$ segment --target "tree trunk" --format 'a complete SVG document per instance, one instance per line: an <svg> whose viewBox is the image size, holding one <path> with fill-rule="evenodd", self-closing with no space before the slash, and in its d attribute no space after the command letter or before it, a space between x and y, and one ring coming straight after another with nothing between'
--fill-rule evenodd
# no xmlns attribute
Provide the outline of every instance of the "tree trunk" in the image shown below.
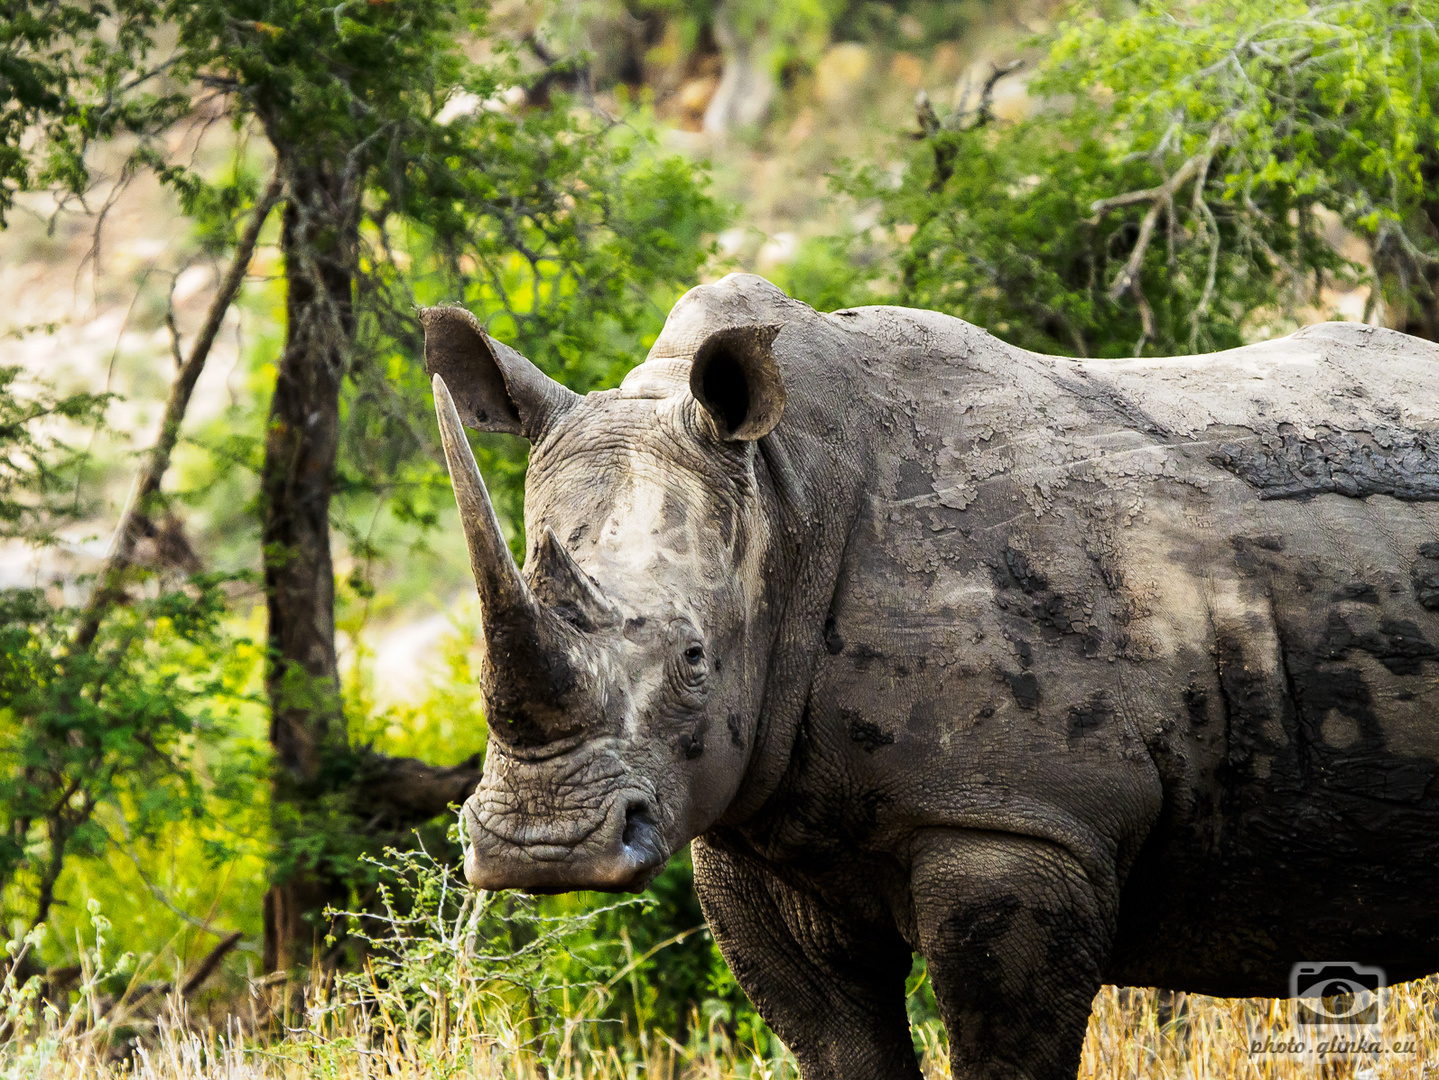
<svg viewBox="0 0 1439 1080"><path fill-rule="evenodd" d="M704 114L703 127L706 132L722 134L734 127L746 127L763 123L777 88L769 67L770 40L767 32L760 29L743 30L732 9L733 0L728 0L714 8L713 32L724 59L721 80Z"/></svg>
<svg viewBox="0 0 1439 1080"><path fill-rule="evenodd" d="M481 776L478 756L447 768L350 747L342 709L334 633L334 580L328 520L339 444L340 394L354 345L353 289L358 272L357 193L353 185L317 166L285 168L289 187L281 240L287 288L287 339L279 361L267 427L261 486L263 565L269 621L266 687L271 706L272 807L279 857L264 905L265 965L268 972L308 965L314 944L326 935L322 911L347 899L347 884L327 860L297 860L292 839L312 840L336 825L348 836L406 829L437 816L473 791Z"/></svg>
<svg viewBox="0 0 1439 1080"><path fill-rule="evenodd" d="M268 660L266 687L272 710L270 738L273 749L272 797L278 837L284 842L288 823L310 819L307 809L343 780L325 768L348 757L348 742L341 709L334 635L334 582L329 531L329 514L339 437L340 391L354 336L352 296L358 238L342 182L319 167L291 165L282 236L287 296L287 339L279 361L266 434L261 486L263 568L268 614ZM307 963L312 942L324 930L314 919L326 903L343 899L338 883L320 867L284 860L265 902L265 964L270 971Z"/></svg>

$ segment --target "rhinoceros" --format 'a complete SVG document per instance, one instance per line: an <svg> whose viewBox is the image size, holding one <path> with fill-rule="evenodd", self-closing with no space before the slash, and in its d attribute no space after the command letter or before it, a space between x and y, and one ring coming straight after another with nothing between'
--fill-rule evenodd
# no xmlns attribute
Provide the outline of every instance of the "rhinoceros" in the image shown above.
<svg viewBox="0 0 1439 1080"><path fill-rule="evenodd" d="M1365 324L1327 324L1215 355L1097 361L1037 355L942 313L878 306L820 314L755 275L695 287L677 302L647 358L614 389L579 396L553 381L456 307L425 311L427 364L483 611L483 708L492 736L480 786L465 806L467 879L478 888L639 890L688 842L705 917L736 978L797 1059L804 1079L919 1077L903 997L914 954L925 957L958 1077L1073 1077L1094 996L1103 982L1235 996L1287 996L1293 963L1338 956L1384 967L1392 982L1439 970L1439 347ZM522 572L507 548L461 425L530 440Z"/></svg>

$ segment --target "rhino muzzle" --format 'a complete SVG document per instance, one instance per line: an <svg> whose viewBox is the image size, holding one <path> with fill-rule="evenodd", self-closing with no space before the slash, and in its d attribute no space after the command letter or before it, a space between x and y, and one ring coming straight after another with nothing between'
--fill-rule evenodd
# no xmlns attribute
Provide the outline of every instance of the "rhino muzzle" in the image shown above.
<svg viewBox="0 0 1439 1080"><path fill-rule="evenodd" d="M654 799L633 791L623 791L605 801L598 814L588 818L565 814L511 814L493 805L494 792L483 787L465 804L464 817L469 841L465 861L466 878L473 887L489 890L518 889L535 894L583 890L614 892L643 890L664 865L668 855L654 809Z"/></svg>

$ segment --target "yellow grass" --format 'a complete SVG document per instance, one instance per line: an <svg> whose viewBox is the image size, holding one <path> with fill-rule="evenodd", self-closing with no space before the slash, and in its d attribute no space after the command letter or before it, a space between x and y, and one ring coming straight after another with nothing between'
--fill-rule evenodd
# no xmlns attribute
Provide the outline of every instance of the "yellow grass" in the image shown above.
<svg viewBox="0 0 1439 1080"><path fill-rule="evenodd" d="M1391 987L1381 993L1380 1053L1352 1055L1317 1054L1319 1042L1332 1042L1332 1035L1312 1034L1292 1025L1290 1002L1265 999L1223 999L1177 994L1172 1006L1154 991L1125 992L1106 986L1095 1000L1079 1074L1081 1080L1142 1077L1146 1080L1329 1080L1411 1080L1439 1073L1439 978L1434 977ZM1305 1052L1250 1053L1253 1041L1289 1044L1290 1037L1306 1042ZM1392 1053L1396 1044L1405 1049L1412 1042L1413 1053Z"/></svg>
<svg viewBox="0 0 1439 1080"><path fill-rule="evenodd" d="M258 1022L263 1007L231 1020L228 1030L202 1030L172 1001L127 1058L108 1026L52 1016L46 1033L0 1050L0 1079L17 1080L359 1080L634 1080L639 1077L669 1080L791 1080L797 1075L788 1054L772 1058L730 1040L717 1024L702 1025L697 1015L683 1044L655 1031L623 1040L623 1049L592 1046L586 1022L575 1018L558 1030L544 1059L527 1049L525 1023L511 1011L498 1019L472 1002L422 1002L399 1014L320 997L289 1013L279 1000L269 1022ZM1393 986L1382 995L1381 1046L1412 1041L1415 1053L1316 1057L1312 1035L1306 1053L1250 1053L1252 1039L1278 1041L1303 1034L1291 1025L1288 1001L1223 999L1104 988L1096 999L1079 1072L1080 1080L1350 1080L1418 1079L1439 1073L1439 978ZM923 1048L924 1071L929 1080L950 1075L941 1031L927 1027L915 1033Z"/></svg>

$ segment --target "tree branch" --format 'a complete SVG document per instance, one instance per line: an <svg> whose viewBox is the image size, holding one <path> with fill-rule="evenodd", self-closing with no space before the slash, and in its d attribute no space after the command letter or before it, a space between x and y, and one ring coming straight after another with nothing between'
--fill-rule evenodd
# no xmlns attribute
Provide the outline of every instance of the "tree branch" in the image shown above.
<svg viewBox="0 0 1439 1080"><path fill-rule="evenodd" d="M464 803L480 782L482 755L476 754L453 766L435 766L410 757L394 757L364 750L365 759L357 773L353 789L355 796L372 819L380 819L396 827L406 827L433 819L445 813L452 804Z"/></svg>
<svg viewBox="0 0 1439 1080"><path fill-rule="evenodd" d="M186 980L181 989L181 997L188 998L198 991L218 967L226 955L235 948L243 936L241 931L235 931L220 941L207 955L192 975Z"/></svg>
<svg viewBox="0 0 1439 1080"><path fill-rule="evenodd" d="M1172 198L1176 191L1197 174L1201 165L1207 163L1208 153L1203 153L1186 160L1176 172L1162 184L1152 188L1127 193L1109 198L1097 200L1091 206L1092 215L1091 222L1095 223L1112 210L1132 205L1148 203L1153 204Z"/></svg>
<svg viewBox="0 0 1439 1080"><path fill-rule="evenodd" d="M976 107L972 110L958 110L947 119L945 126L952 129L958 129L966 118L973 117L972 127L980 127L992 122L995 118L993 111L993 95L996 84L1003 78L1019 69L1023 63L1022 59L1014 59L1005 64L991 64L991 72L987 77L982 87Z"/></svg>
<svg viewBox="0 0 1439 1080"><path fill-rule="evenodd" d="M1215 149L1223 136L1222 129L1216 128L1211 134L1206 148L1183 163L1178 170L1161 184L1155 187L1095 201L1091 206L1092 214L1091 223L1096 223L1110 211L1127 206L1148 203L1149 208L1141 222L1139 236L1128 260L1110 286L1107 295L1111 301L1117 301L1124 292L1133 288L1160 214L1165 209L1172 211L1174 196L1181 187L1197 176L1207 176L1209 165Z"/></svg>
<svg viewBox="0 0 1439 1080"><path fill-rule="evenodd" d="M123 515L75 640L74 651L83 651L91 646L106 612L121 598L123 573L129 566L151 502L158 492L170 462L193 390L227 313L243 282L264 224L281 195L282 185L277 173L254 208L228 270L208 310L206 320L176 378L167 401L160 433L139 475L133 498Z"/></svg>

